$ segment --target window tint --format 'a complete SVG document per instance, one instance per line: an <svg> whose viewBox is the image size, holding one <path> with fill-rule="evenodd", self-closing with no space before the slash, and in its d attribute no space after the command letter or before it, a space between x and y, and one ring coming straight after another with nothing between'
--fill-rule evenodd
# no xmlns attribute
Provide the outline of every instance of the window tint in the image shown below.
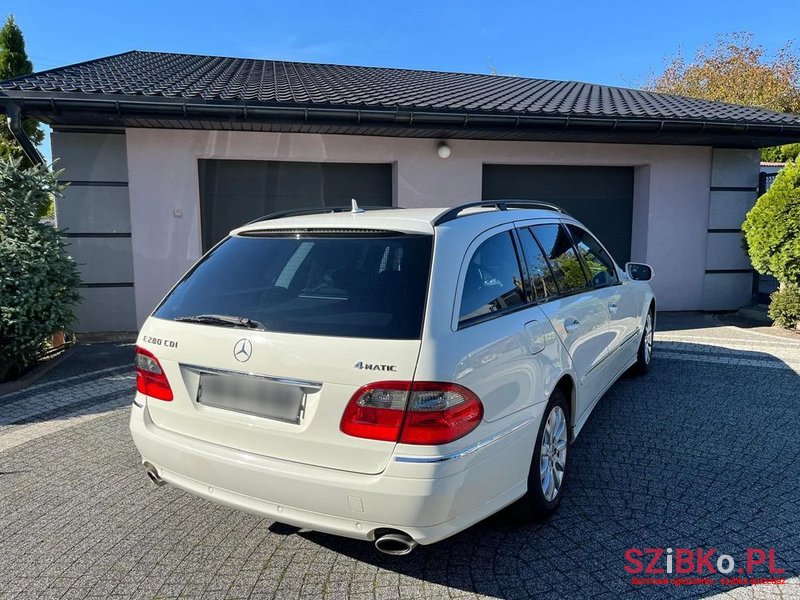
<svg viewBox="0 0 800 600"><path fill-rule="evenodd" d="M529 282L537 300L543 300L549 297L559 295L559 290L552 272L543 254L530 229L524 228L519 231L521 241L527 267Z"/></svg>
<svg viewBox="0 0 800 600"><path fill-rule="evenodd" d="M545 225L536 225L531 228L539 241L552 270L561 293L569 293L586 289L589 287L586 277L570 237L562 225L558 224L547 224Z"/></svg>
<svg viewBox="0 0 800 600"><path fill-rule="evenodd" d="M156 311L155 316L164 319L210 314L246 317L262 323L268 331L331 336L398 339L419 339L429 276L432 236L346 234L333 237L313 236L242 236L229 238L203 260L173 291Z"/></svg>
<svg viewBox="0 0 800 600"><path fill-rule="evenodd" d="M594 287L601 287L617 283L618 279L612 259L603 249L595 238L582 228L571 224L567 226L572 236L574 242L588 270L589 277Z"/></svg>
<svg viewBox="0 0 800 600"><path fill-rule="evenodd" d="M461 302L459 323L462 324L508 308L522 304L526 301L516 252L510 232L506 231L489 238L480 245L471 258L467 268Z"/></svg>

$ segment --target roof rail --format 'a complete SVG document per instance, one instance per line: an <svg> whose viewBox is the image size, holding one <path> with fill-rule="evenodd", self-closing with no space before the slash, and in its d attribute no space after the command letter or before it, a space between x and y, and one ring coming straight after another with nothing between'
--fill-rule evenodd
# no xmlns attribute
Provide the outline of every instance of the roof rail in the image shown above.
<svg viewBox="0 0 800 600"><path fill-rule="evenodd" d="M294 209L276 212L255 219L245 224L248 225L264 221L296 216L331 213L353 212L353 206L330 206L325 207ZM398 209L403 207L391 206L360 206L361 212L377 210Z"/></svg>
<svg viewBox="0 0 800 600"><path fill-rule="evenodd" d="M559 206L549 203L535 200L515 199L507 200L494 200L476 201L459 205L439 215L433 223L434 227L448 222L457 219L465 209L476 207L492 207L496 208L500 211L505 211L510 208L527 209L542 209L555 211L567 215L569 214Z"/></svg>

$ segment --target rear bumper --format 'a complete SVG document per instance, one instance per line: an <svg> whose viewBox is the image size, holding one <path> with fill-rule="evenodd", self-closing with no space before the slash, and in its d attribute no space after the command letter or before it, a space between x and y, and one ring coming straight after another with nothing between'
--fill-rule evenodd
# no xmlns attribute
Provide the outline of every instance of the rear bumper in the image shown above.
<svg viewBox="0 0 800 600"><path fill-rule="evenodd" d="M452 464L421 465L392 463L383 473L372 475L352 473L269 458L201 441L160 428L152 421L146 408L133 404L129 429L143 460L154 466L163 480L175 486L215 502L288 524L351 538L374 540L377 528L400 529L422 544L434 543L461 531L524 495L527 466L519 470L519 452L528 453L536 432L533 426L519 428L500 442L475 453L455 469Z"/></svg>

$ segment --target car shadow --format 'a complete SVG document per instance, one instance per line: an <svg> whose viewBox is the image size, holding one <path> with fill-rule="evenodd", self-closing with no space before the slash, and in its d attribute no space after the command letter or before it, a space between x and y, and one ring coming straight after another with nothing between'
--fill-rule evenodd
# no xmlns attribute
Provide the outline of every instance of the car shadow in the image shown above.
<svg viewBox="0 0 800 600"><path fill-rule="evenodd" d="M734 576L741 577L748 548L774 549L776 566L786 571L776 577L791 578L800 575L800 450L796 441L800 423L800 375L788 365L768 353L720 349L719 354L698 349L698 344L656 343L654 364L648 376L623 378L610 389L571 448L571 464L567 492L559 511L547 522L524 525L512 522L506 510L438 544L417 547L411 554L400 558L378 553L371 544L307 531L299 532L303 538L355 560L402 576L430 584L434 596L438 586L502 598L537 597L553 598L599 596L704 597L751 584L723 585L720 574L704 572L714 583L703 585L634 585L633 577L698 577L698 573L665 575L627 572L625 567L638 568L624 556L629 549L714 549L714 560L724 553L735 558ZM749 577L771 577L765 566L757 566ZM664 568L667 560L663 557L657 566Z"/></svg>
<svg viewBox="0 0 800 600"><path fill-rule="evenodd" d="M725 325L719 321L719 314L715 313L706 313L699 311L680 311L676 312L666 311L659 311L656 316L656 330L661 332L682 331L723 327Z"/></svg>

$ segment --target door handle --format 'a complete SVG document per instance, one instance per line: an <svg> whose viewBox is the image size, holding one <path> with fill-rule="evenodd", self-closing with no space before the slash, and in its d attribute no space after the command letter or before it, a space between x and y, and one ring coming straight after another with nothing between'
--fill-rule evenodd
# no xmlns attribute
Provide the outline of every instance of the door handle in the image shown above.
<svg viewBox="0 0 800 600"><path fill-rule="evenodd" d="M612 313L612 314L616 312L618 308L618 304L614 302L610 303L609 302L608 308L610 313Z"/></svg>
<svg viewBox="0 0 800 600"><path fill-rule="evenodd" d="M580 325L580 322L576 319L572 319L572 320L565 323L565 330L569 333L576 331Z"/></svg>

